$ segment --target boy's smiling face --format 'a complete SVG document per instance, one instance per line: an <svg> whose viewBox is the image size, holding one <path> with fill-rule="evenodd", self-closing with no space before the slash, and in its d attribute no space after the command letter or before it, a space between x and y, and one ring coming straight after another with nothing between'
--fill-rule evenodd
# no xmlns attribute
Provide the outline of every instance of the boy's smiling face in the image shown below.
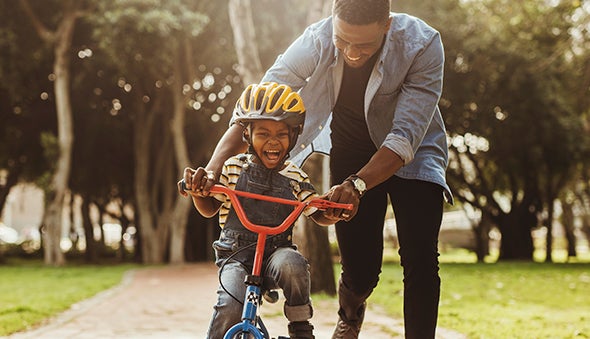
<svg viewBox="0 0 590 339"><path fill-rule="evenodd" d="M264 166L268 168L275 168L282 164L289 148L290 138L290 129L286 123L272 120L260 120L251 123L251 138L252 146Z"/></svg>

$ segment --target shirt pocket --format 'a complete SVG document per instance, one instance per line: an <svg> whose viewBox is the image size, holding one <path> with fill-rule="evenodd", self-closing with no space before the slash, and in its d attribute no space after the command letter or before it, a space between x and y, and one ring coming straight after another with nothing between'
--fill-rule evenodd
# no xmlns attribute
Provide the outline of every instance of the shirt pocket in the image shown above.
<svg viewBox="0 0 590 339"><path fill-rule="evenodd" d="M385 140L386 136L391 132L400 90L398 89L388 93L382 91L378 91L373 98L369 110L367 122L369 129L374 133L371 133L373 137L378 137L378 142L381 143Z"/></svg>

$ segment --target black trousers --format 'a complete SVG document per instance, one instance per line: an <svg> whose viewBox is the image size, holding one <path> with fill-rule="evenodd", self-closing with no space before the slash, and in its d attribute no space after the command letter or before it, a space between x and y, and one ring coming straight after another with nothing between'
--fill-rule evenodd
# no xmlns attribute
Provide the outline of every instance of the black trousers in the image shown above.
<svg viewBox="0 0 590 339"><path fill-rule="evenodd" d="M443 203L443 189L440 185L420 180L408 180L394 176L383 183L367 192L361 200L357 214L350 222L341 221L336 224L336 232L341 258L342 271L339 287L340 316L346 321L356 322L366 299L376 286L381 272L383 249L383 226L389 195L394 211L400 248L399 252L403 268L404 298L404 322L406 338L434 338L437 320L440 291L440 284L438 256L438 236L442 219ZM332 183L338 184L351 174L357 172L368 159L352 164L349 157L347 162L340 162L337 157L331 163Z"/></svg>

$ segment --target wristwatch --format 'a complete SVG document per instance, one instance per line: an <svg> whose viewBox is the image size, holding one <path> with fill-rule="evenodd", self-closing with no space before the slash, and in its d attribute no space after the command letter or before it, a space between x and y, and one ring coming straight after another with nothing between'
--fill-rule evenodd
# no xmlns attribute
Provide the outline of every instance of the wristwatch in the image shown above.
<svg viewBox="0 0 590 339"><path fill-rule="evenodd" d="M345 181L348 181L352 183L356 191L359 193L359 197L362 197L367 190L367 187L365 181L357 175L353 175L349 176Z"/></svg>

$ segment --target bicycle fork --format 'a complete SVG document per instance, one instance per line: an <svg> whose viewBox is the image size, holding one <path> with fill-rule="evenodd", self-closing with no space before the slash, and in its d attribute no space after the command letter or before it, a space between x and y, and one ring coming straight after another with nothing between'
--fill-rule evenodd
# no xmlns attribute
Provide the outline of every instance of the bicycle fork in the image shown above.
<svg viewBox="0 0 590 339"><path fill-rule="evenodd" d="M231 339L240 334L240 338L249 339L251 334L256 339L270 339L268 331L258 315L258 308L261 302L261 287L263 283L263 277L261 276L263 255L266 241L266 234L259 233L254 260L254 264L252 274L247 275L245 279L245 283L247 287L244 299L244 303L242 315L242 322L234 325L225 334L224 339Z"/></svg>

